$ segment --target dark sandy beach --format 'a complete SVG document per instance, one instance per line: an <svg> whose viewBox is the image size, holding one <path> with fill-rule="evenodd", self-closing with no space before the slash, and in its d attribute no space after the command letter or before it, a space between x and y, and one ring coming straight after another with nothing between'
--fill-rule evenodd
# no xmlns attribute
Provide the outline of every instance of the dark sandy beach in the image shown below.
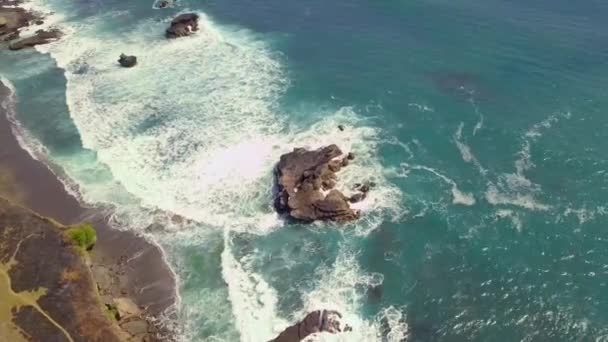
<svg viewBox="0 0 608 342"><path fill-rule="evenodd" d="M13 125L7 118L8 111L12 113L15 104L10 90L0 82L0 159L0 196L27 207L42 215L52 218L66 225L84 222L92 223L97 231L97 243L91 254L92 264L92 272L97 283L103 300L109 300L119 297L131 298L144 312L147 317L159 318L162 314L171 316L172 308L176 301L176 285L173 273L167 265L159 248L142 237L131 232L114 229L109 226L104 211L96 208L87 208L67 192L62 184L46 165L31 157L29 153L21 148L13 133Z"/></svg>

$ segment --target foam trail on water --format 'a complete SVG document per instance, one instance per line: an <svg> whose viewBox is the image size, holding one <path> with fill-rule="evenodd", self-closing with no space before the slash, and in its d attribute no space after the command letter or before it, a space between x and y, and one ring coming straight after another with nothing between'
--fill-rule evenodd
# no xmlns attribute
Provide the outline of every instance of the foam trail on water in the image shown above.
<svg viewBox="0 0 608 342"><path fill-rule="evenodd" d="M462 157L465 162L474 164L482 175L484 176L487 174L487 170L483 167L475 156L472 152L470 147L464 142L463 143L463 139L462 132L463 134L464 123L461 123L458 128L454 136L454 141L458 148Z"/></svg>
<svg viewBox="0 0 608 342"><path fill-rule="evenodd" d="M518 157L514 163L515 173L508 173L499 175L497 183L489 182L485 195L486 200L493 205L512 205L521 207L529 210L546 211L552 208L550 205L542 203L535 198L542 193L541 186L531 181L525 174L527 171L535 167L535 165L532 160L531 149L532 145L543 136L543 131L550 128L562 118L569 119L572 115L568 112L550 116L546 119L534 125L523 134L520 151L517 153Z"/></svg>
<svg viewBox="0 0 608 342"><path fill-rule="evenodd" d="M424 105L416 103L408 103L408 107L412 107L422 112L434 112L434 110L433 108L426 105Z"/></svg>
<svg viewBox="0 0 608 342"><path fill-rule="evenodd" d="M230 286L229 292L230 300L233 306L233 312L236 317L236 325L241 334L241 341L267 341L277 336L280 332L277 327L287 326L286 322L277 316L276 310L277 302L277 294L261 276L251 270L251 260L246 257L240 260L236 260L232 253L232 243L229 236L229 230L224 233L225 239L225 246L222 255L222 272L224 278Z"/></svg>
<svg viewBox="0 0 608 342"><path fill-rule="evenodd" d="M520 217L517 213L512 210L506 209L501 209L496 212L496 218L499 219L510 219L512 223L512 224L516 229L519 232L521 232L523 228L523 223Z"/></svg>
<svg viewBox="0 0 608 342"><path fill-rule="evenodd" d="M46 155L45 147L36 140L21 124L17 118L16 110L15 106L17 101L17 94L14 85L7 79L1 76L0 77L0 82L10 90L10 94L0 103L0 106L4 109L7 118L11 126L11 130L21 148L22 148L28 152L32 158L39 160L42 156Z"/></svg>
<svg viewBox="0 0 608 342"><path fill-rule="evenodd" d="M481 112L478 105L477 104L474 96L470 96L472 97L469 100L469 101L473 107L475 112L478 116L478 121L474 127L473 131L473 135L476 135L478 131L480 131L484 126L484 116Z"/></svg>
<svg viewBox="0 0 608 342"><path fill-rule="evenodd" d="M471 206L476 203L474 195L471 193L465 193L461 191L458 187L457 183L448 177L439 172L432 168L426 166L418 165L411 165L407 163L400 163L404 173L403 175L407 175L410 170L423 170L429 172L433 174L451 186L451 191L453 199L453 204L459 204L467 206Z"/></svg>

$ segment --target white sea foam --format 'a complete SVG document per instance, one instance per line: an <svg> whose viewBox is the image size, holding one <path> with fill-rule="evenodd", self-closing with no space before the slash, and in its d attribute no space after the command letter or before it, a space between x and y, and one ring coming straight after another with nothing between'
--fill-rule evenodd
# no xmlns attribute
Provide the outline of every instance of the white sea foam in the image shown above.
<svg viewBox="0 0 608 342"><path fill-rule="evenodd" d="M388 332L387 341L402 341L401 337L407 333L407 325L402 313L392 308L384 309L375 319L369 320L362 319L357 313L363 303L366 288L380 286L385 278L380 274L363 272L357 262L355 254L343 250L339 257L331 267L323 266L319 267L317 272L320 276L316 287L313 291L303 294L304 306L302 312L295 314L295 320L302 317L307 313L316 310L336 310L342 314L341 322L352 327L352 331L339 334L322 333L311 336L312 341L378 341L383 340L381 332L381 321L384 319L390 328Z"/></svg>
<svg viewBox="0 0 608 342"><path fill-rule="evenodd" d="M441 173L432 168L426 166L420 165L411 165L406 163L402 163L402 175L407 176L410 170L423 170L429 172L433 174L451 186L451 191L453 199L453 204L459 204L467 206L471 206L476 203L474 195L471 193L466 193L461 191L458 187L457 183L453 180Z"/></svg>
<svg viewBox="0 0 608 342"><path fill-rule="evenodd" d="M605 207L599 206L595 208L573 208L567 207L561 216L566 217L574 215L578 220L581 225L586 223L592 221L596 220L599 216L603 216L608 215L608 212Z"/></svg>
<svg viewBox="0 0 608 342"><path fill-rule="evenodd" d="M550 205L540 202L537 198L542 192L541 186L531 181L525 174L529 170L535 167L531 153L531 147L542 136L543 131L550 128L562 119L569 119L572 115L568 112L549 116L548 118L534 125L523 134L521 147L517 154L518 158L514 162L515 173L506 173L499 176L496 183L489 182L485 195L486 200L491 204L496 205L512 205L521 207L530 210L534 210L545 211L551 209Z"/></svg>
<svg viewBox="0 0 608 342"><path fill-rule="evenodd" d="M478 131L480 131L484 126L484 116L482 112L481 112L473 94L469 101L473 107L475 112L478 116L478 121L474 127L473 131L473 135L476 135Z"/></svg>
<svg viewBox="0 0 608 342"><path fill-rule="evenodd" d="M462 157L465 162L474 164L477 168L481 174L485 176L487 174L487 170L482 166L476 157L472 152L470 146L466 144L463 140L463 133L464 123L461 123L458 128L454 136L454 141Z"/></svg>
<svg viewBox="0 0 608 342"><path fill-rule="evenodd" d="M235 315L237 328L241 333L241 341L249 341L253 342L270 340L281 332L281 327L287 326L286 322L276 314L277 296L275 291L262 277L251 269L251 255L240 260L236 260L232 251L232 244L228 231L225 231L225 246L222 255L222 275L229 285L229 292L230 300L233 306L233 314Z"/></svg>
<svg viewBox="0 0 608 342"><path fill-rule="evenodd" d="M21 147L28 152L32 158L39 160L41 156L46 155L46 148L36 140L28 131L24 129L22 125L17 118L15 107L17 100L16 90L13 84L7 79L0 76L0 81L10 90L10 94L0 103L0 105L5 111L7 118L11 125L11 130L16 139Z"/></svg>
<svg viewBox="0 0 608 342"><path fill-rule="evenodd" d="M81 199L79 187L75 182L65 175L63 169L55 163L51 162L48 158L49 153L45 146L26 129L23 126L17 117L15 106L17 102L17 93L13 84L6 78L0 76L0 81L11 91L10 95L1 102L0 105L5 111L8 120L11 126L11 130L20 147L28 153L32 158L41 162L62 182L66 191L75 198Z"/></svg>
<svg viewBox="0 0 608 342"><path fill-rule="evenodd" d="M500 191L495 185L490 184L487 189L485 193L485 197L488 202L493 205L511 205L521 207L529 210L538 211L545 211L550 209L550 206L539 202L534 198L532 194L510 193L505 193L504 191Z"/></svg>
<svg viewBox="0 0 608 342"><path fill-rule="evenodd" d="M271 170L279 155L299 146L314 148L335 142L345 151L354 151L361 161L346 169L340 176L342 185L369 178L382 185L382 170L374 154L378 132L374 129L353 124L360 120L351 108L343 108L310 128L288 127L274 105L288 83L280 64L264 44L246 31L230 32L222 31L201 13L201 31L192 38L170 41L150 32L162 32L164 25L149 21L136 29L137 42L128 35L123 43L113 38L105 41L94 35L94 28L80 28L69 40L49 50L66 71L70 112L81 134L83 145L98 152L98 158L110 167L113 174L127 190L142 200L145 205L158 207L215 226L237 225L258 226L261 218L270 227L272 208L259 208L264 203L269 203L271 184ZM395 188L382 187L359 206L363 209L372 209L382 205L380 195L397 193ZM123 50L138 55L138 67L130 69L119 68L114 60ZM338 123L348 123L344 133L335 128Z"/></svg>
<svg viewBox="0 0 608 342"><path fill-rule="evenodd" d="M415 103L409 103L408 106L411 107L415 108L420 111L425 112L434 112L434 110L433 108L426 105Z"/></svg>
<svg viewBox="0 0 608 342"><path fill-rule="evenodd" d="M397 137L392 137L386 141L385 142L389 144L400 146L407 154L408 155L407 160L414 158L414 154L410 146L412 142L404 143L400 141Z"/></svg>
<svg viewBox="0 0 608 342"><path fill-rule="evenodd" d="M512 223L513 227L518 231L521 232L523 228L523 223L519 215L519 214L512 210L506 209L501 209L497 211L496 212L496 217L499 219L509 219Z"/></svg>
<svg viewBox="0 0 608 342"><path fill-rule="evenodd" d="M53 11L42 1L25 1L17 6L30 12L35 13L41 16L43 23L39 25L34 25L26 26L18 30L23 37L33 35L39 30L45 30L56 29L61 27L61 23L66 19L65 16L60 13ZM36 46L44 49L41 45Z"/></svg>
<svg viewBox="0 0 608 342"><path fill-rule="evenodd" d="M316 148L335 142L345 152L355 152L356 160L339 174L341 190L348 194L355 182L374 181L377 185L365 200L355 206L364 212L364 218L355 225L355 233L365 234L377 227L386 213L395 218L402 212L400 191L386 180L377 154L380 132L368 125L352 108L345 107L333 112L311 114L323 118L310 127L289 124L277 104L289 83L280 61L264 42L249 31L218 26L200 12L200 31L191 37L167 41L162 34L167 24L144 20L131 31L107 37L98 27L112 21L115 14L109 13L67 30L70 34L59 42L45 48L65 71L67 82L67 100L72 118L79 131L85 148L95 151L98 159L109 168L117 184L89 185L84 192L86 201L121 203L114 219L131 227L147 227L157 219L167 220L154 209L175 213L205 225L224 228L225 247L222 257L222 274L229 285L228 292L242 340L269 340L285 322L276 314L277 293L254 269L248 257L234 258L229 232L240 231L263 235L282 224L271 207L272 169L280 155L296 147ZM130 69L120 68L115 60L123 52L138 56L138 65ZM81 182L83 176L77 166L66 171ZM195 230L184 232L194 239L199 239ZM344 132L337 129L339 123L345 126ZM191 310L208 310L202 306ZM357 320L354 311L347 311Z"/></svg>

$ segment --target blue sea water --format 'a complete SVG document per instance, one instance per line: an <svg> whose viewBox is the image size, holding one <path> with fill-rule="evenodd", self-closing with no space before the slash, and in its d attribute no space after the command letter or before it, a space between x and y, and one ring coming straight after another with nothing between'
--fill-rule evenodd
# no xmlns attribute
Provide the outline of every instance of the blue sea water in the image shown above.
<svg viewBox="0 0 608 342"><path fill-rule="evenodd" d="M117 228L139 230L160 243L179 279L178 334L186 341L266 341L313 309L338 309L354 332L317 337L323 341L608 341L608 231L608 154L608 99L608 4L601 1L532 0L312 1L177 1L172 9L155 10L151 1L50 1L38 4L54 12L53 21L67 33L61 41L34 51L0 52L0 74L14 85L19 99L17 115L25 142L35 155L59 167L66 186L88 203L115 207L113 222ZM343 226L329 224L285 225L272 210L272 169L279 156L295 147L317 147L332 143L356 154L356 161L338 176L346 193L355 182L372 181L379 184L362 204L363 220ZM201 30L193 37L167 42L162 34L173 15L190 10L201 14ZM122 52L138 55L138 67L122 70L115 61Z"/></svg>

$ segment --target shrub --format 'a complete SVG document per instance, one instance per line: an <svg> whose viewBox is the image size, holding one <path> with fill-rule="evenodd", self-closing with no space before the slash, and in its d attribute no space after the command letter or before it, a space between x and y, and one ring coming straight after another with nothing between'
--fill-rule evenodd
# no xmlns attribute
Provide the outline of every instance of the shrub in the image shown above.
<svg viewBox="0 0 608 342"><path fill-rule="evenodd" d="M96 241L96 233L93 227L89 224L84 224L72 227L67 230L67 235L74 245L84 249L89 250L93 247Z"/></svg>

